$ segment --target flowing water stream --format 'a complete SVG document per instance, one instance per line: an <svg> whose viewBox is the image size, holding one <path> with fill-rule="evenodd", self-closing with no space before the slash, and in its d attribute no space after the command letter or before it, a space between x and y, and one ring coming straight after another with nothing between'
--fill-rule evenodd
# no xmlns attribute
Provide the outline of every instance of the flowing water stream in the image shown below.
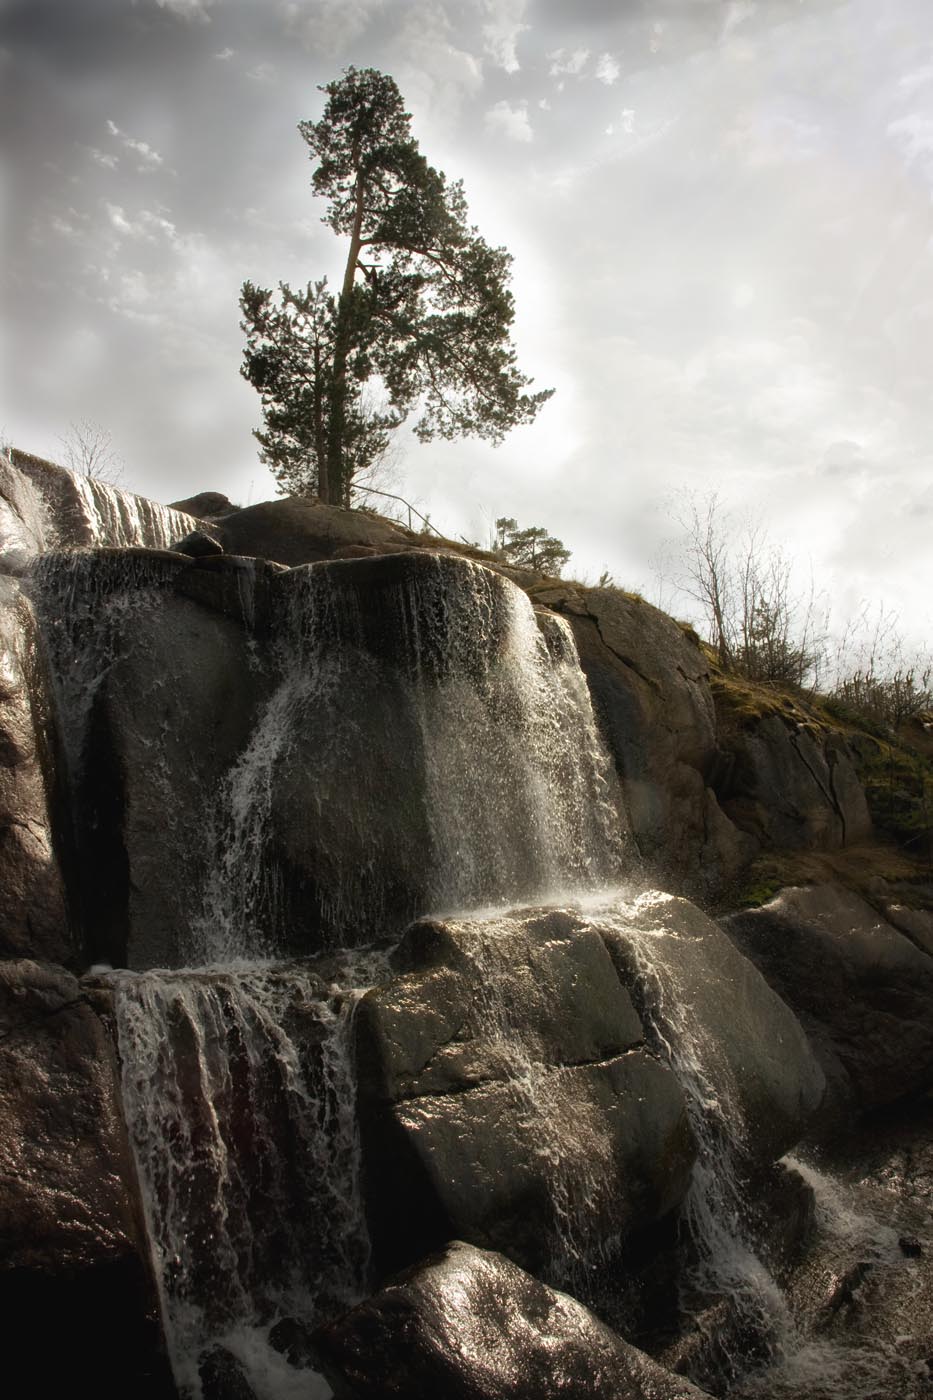
<svg viewBox="0 0 933 1400"><path fill-rule="evenodd" d="M185 1397L200 1395L199 1357L219 1341L241 1360L260 1400L328 1394L323 1382L283 1360L284 1341L365 1293L369 1247L362 1207L352 1036L355 1009L367 988L390 977L385 954L341 949L396 934L415 915L467 909L477 930L483 908L581 901L618 882L632 862L611 764L600 739L570 630L561 618L537 618L525 595L476 563L435 556L386 589L361 589L352 565L311 566L288 577L264 660L253 643L250 664L268 667L270 683L248 742L207 802L207 876L178 939L185 967L113 974L126 1114L137 1161L175 1375ZM731 1400L919 1400L924 1382L915 1360L888 1382L898 1357L834 1335L817 1335L762 1263L748 1228L741 1165L745 1127L738 1098L707 1031L690 1014L668 946L644 930L632 941L649 1035L681 1083L700 1154L683 1214L694 1256L684 1307L726 1298L732 1321L722 1349ZM40 561L32 581L52 663L66 751L73 774L80 769L88 723L100 687L160 598L168 576L155 560L79 553ZM501 911L474 940L471 955L482 973L481 1028L505 1066L518 1111L541 1125L542 1165L554 1202L553 1276L569 1279L605 1245L587 1229L587 1211L610 1177L606 1144L581 1116L571 1138L548 1133L557 1082L538 1049L519 1034L496 987L501 975ZM171 543L187 519L147 513L108 486L77 483L89 525L111 543ZM282 961L290 944L289 870L303 855L314 832L319 930L331 956ZM854 1225L832 1180L801 1167L817 1193L822 1236L852 1243ZM893 1271L903 1263L890 1233L858 1214L870 1263ZM600 896L593 923L632 935L624 906ZM750 1375L727 1337L751 1335L764 1365Z"/></svg>

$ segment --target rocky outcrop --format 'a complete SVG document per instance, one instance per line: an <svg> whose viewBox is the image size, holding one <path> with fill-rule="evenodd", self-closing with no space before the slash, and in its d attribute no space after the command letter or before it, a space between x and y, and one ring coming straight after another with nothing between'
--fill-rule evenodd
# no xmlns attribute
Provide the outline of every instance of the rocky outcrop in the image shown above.
<svg viewBox="0 0 933 1400"><path fill-rule="evenodd" d="M741 954L716 924L687 900L649 891L634 900L588 916L604 938L618 972L656 1036L676 1048L678 1071L721 1108L737 1148L748 1162L770 1163L801 1140L823 1098L824 1076L798 1020L749 959Z"/></svg>
<svg viewBox="0 0 933 1400"><path fill-rule="evenodd" d="M645 1047L642 1028L628 995L620 985L600 935L570 911L541 911L474 921L421 921L408 930L393 958L397 979L365 995L357 1015L361 1115L371 1226L379 1269L398 1267L455 1234L504 1251L527 1266L560 1274L610 1240L656 1220L676 1205L686 1189L693 1152L681 1091L672 1075Z"/></svg>
<svg viewBox="0 0 933 1400"><path fill-rule="evenodd" d="M155 1399L173 1393L161 1349L154 1294L127 1139L118 1108L117 1066L108 1034L74 978L63 970L27 960L0 962L0 1306L5 1323L4 1366L7 1374L27 1376L34 1394L57 1394L59 1385L113 1398L130 1392ZM107 1344L100 1342L101 1321L106 1318Z"/></svg>
<svg viewBox="0 0 933 1400"><path fill-rule="evenodd" d="M714 782L721 807L732 822L764 848L829 850L858 843L869 836L872 825L865 794L844 739L830 732L825 734L774 713L739 728L721 726Z"/></svg>
<svg viewBox="0 0 933 1400"><path fill-rule="evenodd" d="M933 1086L933 960L859 896L833 884L787 889L762 907L738 913L722 921L725 931L799 1017L824 1068L833 1092L829 1106L838 1118L851 1106L865 1111Z"/></svg>
<svg viewBox="0 0 933 1400"><path fill-rule="evenodd" d="M231 503L228 497L221 492L204 491L188 498L169 503L169 508L195 517L201 520L213 520L238 511L240 508Z"/></svg>
<svg viewBox="0 0 933 1400"><path fill-rule="evenodd" d="M698 1400L705 1394L681 1377L673 1375L615 1334L575 1299L548 1287L502 1256L455 1241L386 1285L379 1293L314 1335L322 1366L339 1400L436 1400L499 1400L520 1395L546 1400L570 1397L580 1400Z"/></svg>
<svg viewBox="0 0 933 1400"><path fill-rule="evenodd" d="M385 519L359 511L346 510L301 497L288 497L225 514L213 526L228 552L270 559L291 567L332 558L340 551L353 546L366 546L371 553L387 553L411 548L413 536Z"/></svg>
<svg viewBox="0 0 933 1400"><path fill-rule="evenodd" d="M35 620L30 602L14 579L0 577L0 872L0 957L33 956L64 963L74 963L77 953L69 927L63 883L56 849L55 822L55 769L48 683L37 647Z"/></svg>

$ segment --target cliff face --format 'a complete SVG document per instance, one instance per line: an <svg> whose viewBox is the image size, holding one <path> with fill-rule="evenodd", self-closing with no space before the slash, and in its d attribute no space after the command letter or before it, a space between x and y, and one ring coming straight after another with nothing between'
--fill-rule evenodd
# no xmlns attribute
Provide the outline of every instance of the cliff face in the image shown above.
<svg viewBox="0 0 933 1400"><path fill-rule="evenodd" d="M812 1224L811 1186L775 1159L819 1129L822 1138L933 1084L933 938L922 898L922 868L886 845L882 881L868 866L875 799L863 783L876 741L803 699L740 686L715 673L694 635L640 599L515 571L360 513L285 500L238 512L209 492L187 502L202 518L86 487L42 463L23 475L3 464L5 566L0 721L1 1002L0 1232L8 1249L0 1295L37 1299L61 1327L74 1289L123 1318L133 1345L96 1365L97 1393L172 1394L155 1315L158 1291L177 1382L197 1392L198 1369L229 1366L212 1343L232 1327L310 1326L328 1319L384 1276L459 1238L608 1304L611 1278L620 1327L670 1348L686 1271L707 1307L737 1307L735 1337L762 1324L716 1252L760 1249L789 1264ZM713 907L802 871L809 884L717 924L683 894ZM724 1362L683 1335L683 1367L726 1393ZM173 547L196 527L216 541L200 558ZM824 882L835 871L873 899ZM628 1348L660 1394L657 1367ZM541 1290L500 1264L511 1288Z"/></svg>

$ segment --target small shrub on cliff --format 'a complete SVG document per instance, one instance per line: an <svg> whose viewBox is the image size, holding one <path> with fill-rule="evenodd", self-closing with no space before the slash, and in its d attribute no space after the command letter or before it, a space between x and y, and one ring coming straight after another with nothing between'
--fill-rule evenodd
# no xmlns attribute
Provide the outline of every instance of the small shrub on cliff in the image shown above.
<svg viewBox="0 0 933 1400"><path fill-rule="evenodd" d="M515 519L503 517L496 520L496 531L492 549L503 561L550 575L559 576L564 565L571 555L571 551L564 546L562 541L550 535L544 527L534 526L520 529Z"/></svg>

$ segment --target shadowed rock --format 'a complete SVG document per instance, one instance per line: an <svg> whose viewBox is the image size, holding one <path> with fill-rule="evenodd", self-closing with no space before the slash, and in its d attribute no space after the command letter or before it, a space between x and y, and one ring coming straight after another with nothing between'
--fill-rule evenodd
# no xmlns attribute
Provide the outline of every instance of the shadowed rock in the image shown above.
<svg viewBox="0 0 933 1400"><path fill-rule="evenodd" d="M546 1286L502 1256L455 1241L385 1286L379 1293L314 1335L324 1369L339 1400L502 1400L531 1397L537 1400L701 1400L705 1392L667 1371L614 1333L574 1298Z"/></svg>
<svg viewBox="0 0 933 1400"><path fill-rule="evenodd" d="M117 1064L108 1034L73 977L61 969L23 960L0 963L0 1306L5 1324L4 1364L8 1374L29 1377L32 1394L60 1394L70 1390L114 1398L128 1394L153 1397L173 1394L161 1349L155 1297L126 1131L118 1109ZM100 1339L101 1320L106 1320L106 1346Z"/></svg>
<svg viewBox="0 0 933 1400"><path fill-rule="evenodd" d="M835 885L786 889L764 906L732 915L722 922L728 935L799 1016L834 1088L834 1104L841 1111L850 1097L859 1109L879 1106L930 1087L933 1082L933 959L897 930L860 897Z"/></svg>

